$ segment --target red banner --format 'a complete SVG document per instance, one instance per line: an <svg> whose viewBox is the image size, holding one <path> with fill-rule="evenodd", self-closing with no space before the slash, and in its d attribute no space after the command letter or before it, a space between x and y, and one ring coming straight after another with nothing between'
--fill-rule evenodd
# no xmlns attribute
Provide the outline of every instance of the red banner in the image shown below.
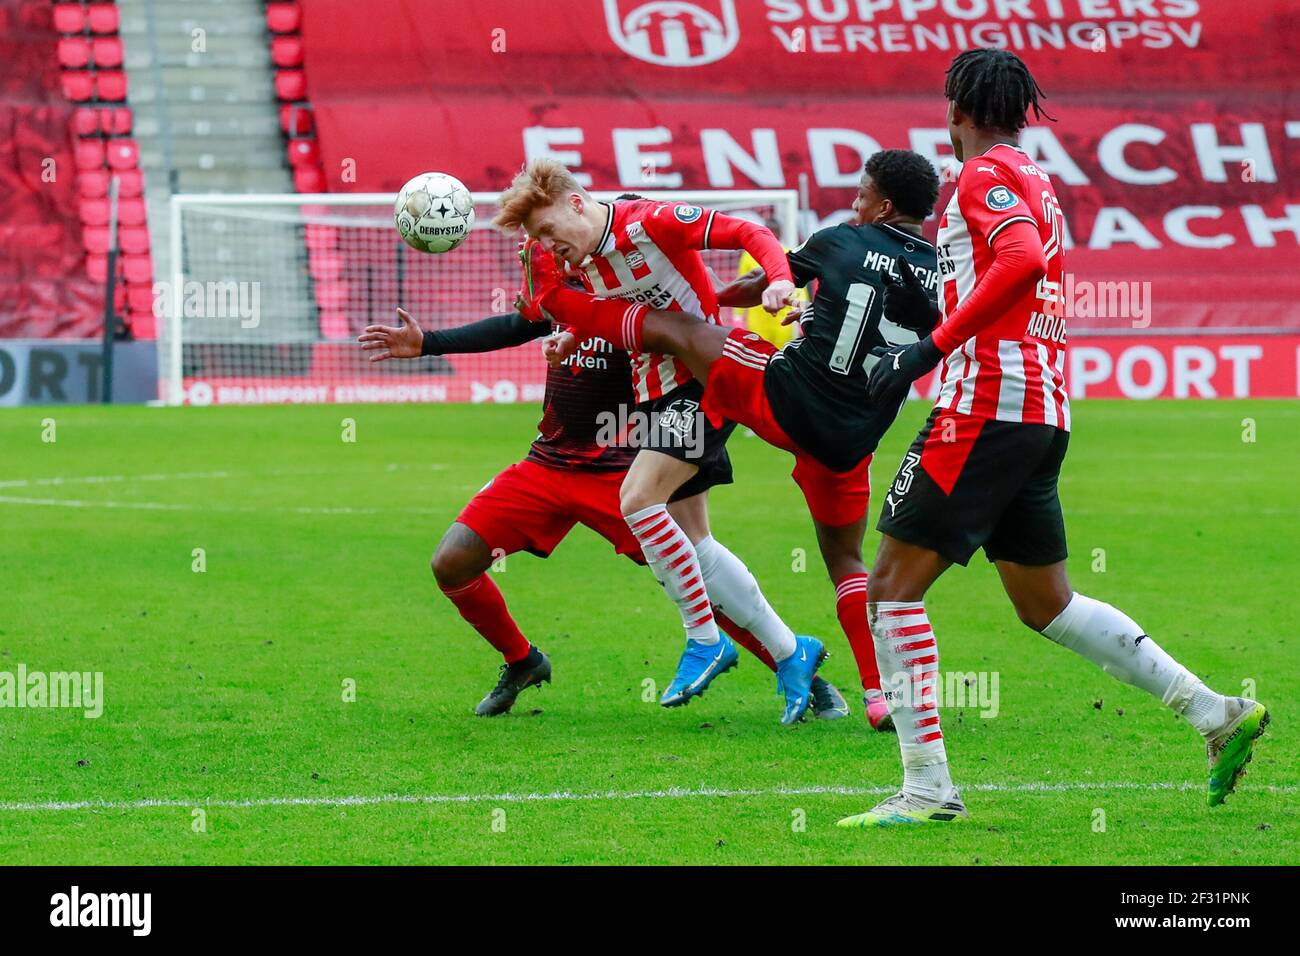
<svg viewBox="0 0 1300 956"><path fill-rule="evenodd" d="M1243 335L1149 336L1092 336L1069 344L1066 384L1072 400L1099 398L1153 399L1158 398L1300 398L1300 335ZM337 358L326 355L330 347L320 347L316 370L299 377L256 377L186 378L185 401L195 405L406 402L540 402L544 388L545 368L537 342L517 348L519 361L506 364L509 368L534 368L534 373L503 377L492 370L503 367L484 356L453 356L447 375L410 375L395 379L339 376ZM919 382L913 395L933 398L937 391L936 372Z"/></svg>
<svg viewBox="0 0 1300 956"><path fill-rule="evenodd" d="M1300 104L1293 69L1300 60L1300 0L1252 3L1247 14L1232 4L1172 0L572 0L537 7L496 0L437 7L399 0L378 7L341 0L307 0L304 27L310 97L316 110L331 190L392 190L421 169L447 169L478 190L501 189L527 157L554 154L597 189L807 187L819 223L845 216L864 158L880 147L916 148L953 178L941 84L953 54L976 45L1010 46L1024 57L1049 96L1048 108L1057 121L1031 125L1021 143L1057 184L1069 230L1068 268L1088 281L1126 283L1147 289L1149 310L1137 326L1130 315L1097 314L1072 321L1074 329L1184 328L1287 329L1300 327L1300 271L1294 268L1300 228Z"/></svg>

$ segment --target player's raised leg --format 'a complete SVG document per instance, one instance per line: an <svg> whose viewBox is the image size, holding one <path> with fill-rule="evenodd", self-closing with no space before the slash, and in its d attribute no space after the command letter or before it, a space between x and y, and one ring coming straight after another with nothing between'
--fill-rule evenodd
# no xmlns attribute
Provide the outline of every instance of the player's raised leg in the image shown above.
<svg viewBox="0 0 1300 956"><path fill-rule="evenodd" d="M1218 806L1234 788L1252 755L1254 740L1263 734L1270 718L1265 706L1251 699L1219 695L1177 661L1125 613L1107 603L1077 593L1070 587L1064 562L1039 567L998 560L996 567L1021 621L1050 640L1082 656L1118 680L1146 691L1192 724L1205 740L1209 766L1208 805Z"/></svg>
<svg viewBox="0 0 1300 956"><path fill-rule="evenodd" d="M479 534L464 524L457 522L450 526L433 555L431 566L439 587L464 619L501 654L504 661L498 683L475 708L477 716L496 716L508 712L523 689L551 680L551 665L548 657L525 637L510 614L500 590L487 572L493 559L492 550Z"/></svg>

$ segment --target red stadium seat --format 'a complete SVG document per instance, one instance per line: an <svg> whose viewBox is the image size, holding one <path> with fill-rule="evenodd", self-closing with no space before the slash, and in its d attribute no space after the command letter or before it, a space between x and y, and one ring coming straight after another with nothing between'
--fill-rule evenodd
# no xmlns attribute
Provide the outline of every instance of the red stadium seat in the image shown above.
<svg viewBox="0 0 1300 956"><path fill-rule="evenodd" d="M322 337L334 340L351 338L353 334L347 312L342 310L322 309L319 314L319 326Z"/></svg>
<svg viewBox="0 0 1300 956"><path fill-rule="evenodd" d="M339 229L335 226L316 224L305 225L305 244L310 253L320 252L331 253L336 252L339 236ZM308 214L304 207L303 211L304 215Z"/></svg>
<svg viewBox="0 0 1300 956"><path fill-rule="evenodd" d="M90 63L91 55L91 44L89 40L79 36L68 36L60 38L57 44L57 58L60 66L65 69L83 69Z"/></svg>
<svg viewBox="0 0 1300 956"><path fill-rule="evenodd" d="M119 246L124 253L137 254L148 254L150 250L149 233L147 228L136 226L121 226L119 230Z"/></svg>
<svg viewBox="0 0 1300 956"><path fill-rule="evenodd" d="M83 245L90 254L104 254L108 252L110 235L107 226L88 226L83 229Z"/></svg>
<svg viewBox="0 0 1300 956"><path fill-rule="evenodd" d="M281 70L276 72L275 81L275 89L277 97L281 100L290 101L303 100L306 95L306 87L305 74L300 70Z"/></svg>
<svg viewBox="0 0 1300 956"><path fill-rule="evenodd" d="M94 81L93 74L83 71L66 71L61 74L60 80L62 89L65 97L72 102L85 102L92 98L94 91Z"/></svg>
<svg viewBox="0 0 1300 956"><path fill-rule="evenodd" d="M127 107L110 107L102 110L100 114L100 125L103 132L108 135L123 136L128 135L132 132L133 124L133 115L131 109Z"/></svg>
<svg viewBox="0 0 1300 956"><path fill-rule="evenodd" d="M337 254L321 251L312 251L309 255L309 266L312 277L318 281L336 280L341 276L343 267L343 257Z"/></svg>
<svg viewBox="0 0 1300 956"><path fill-rule="evenodd" d="M115 34L119 31L120 19L119 12L116 3L91 3L88 9L88 21L91 32L97 34Z"/></svg>
<svg viewBox="0 0 1300 956"><path fill-rule="evenodd" d="M153 266L151 257L147 255L123 255L121 259L123 275L128 283L153 283Z"/></svg>
<svg viewBox="0 0 1300 956"><path fill-rule="evenodd" d="M89 107L78 107L72 113L71 126L75 136L94 136L100 132L100 120L99 111Z"/></svg>
<svg viewBox="0 0 1300 956"><path fill-rule="evenodd" d="M315 295L317 303L322 310L341 310L346 308L349 291L348 283L341 281L320 281L315 284Z"/></svg>
<svg viewBox="0 0 1300 956"><path fill-rule="evenodd" d="M291 136L307 134L312 132L314 126L313 115L310 107L304 104L282 104L280 108L280 124L282 131Z"/></svg>
<svg viewBox="0 0 1300 956"><path fill-rule="evenodd" d="M102 284L107 280L107 256L103 254L89 253L86 258L86 272L89 279L94 282Z"/></svg>
<svg viewBox="0 0 1300 956"><path fill-rule="evenodd" d="M115 170L126 170L139 168L138 146L132 139L113 139L108 142L107 153L107 163L109 168Z"/></svg>
<svg viewBox="0 0 1300 956"><path fill-rule="evenodd" d="M122 66L124 57L123 44L119 37L101 37L93 40L91 46L92 55L96 68L117 68Z"/></svg>
<svg viewBox="0 0 1300 956"><path fill-rule="evenodd" d="M54 6L53 15L53 23L56 31L65 34L74 34L83 32L86 24L86 11L81 3L59 3Z"/></svg>
<svg viewBox="0 0 1300 956"><path fill-rule="evenodd" d="M118 214L121 225L139 226L147 224L147 211L145 201L139 198L123 199L119 196Z"/></svg>
<svg viewBox="0 0 1300 956"><path fill-rule="evenodd" d="M94 198L106 195L108 191L110 178L108 172L104 170L97 169L95 170L80 170L77 179L78 194L83 198Z"/></svg>
<svg viewBox="0 0 1300 956"><path fill-rule="evenodd" d="M152 340L157 338L157 319L152 312L144 313L131 312L129 325L133 337L137 340Z"/></svg>
<svg viewBox="0 0 1300 956"><path fill-rule="evenodd" d="M126 100L127 94L127 79L125 73L119 70L107 70L94 73L94 81L96 96L99 100L111 102L122 102Z"/></svg>
<svg viewBox="0 0 1300 956"><path fill-rule="evenodd" d="M266 14L267 25L272 33L297 33L301 28L302 12L298 2L274 2L267 5Z"/></svg>
<svg viewBox="0 0 1300 956"><path fill-rule="evenodd" d="M91 170L102 169L105 164L105 154L104 143L100 138L77 140L74 145L74 157L76 168L80 170Z"/></svg>
<svg viewBox="0 0 1300 956"><path fill-rule="evenodd" d="M148 284L128 285L127 290L127 303L130 313L152 315L155 298L151 283Z"/></svg>
<svg viewBox="0 0 1300 956"><path fill-rule="evenodd" d="M142 172L138 169L117 170L115 174L119 180L119 198L137 198L143 195L143 179Z"/></svg>
<svg viewBox="0 0 1300 956"><path fill-rule="evenodd" d="M324 173L319 167L311 166L299 166L294 169L293 175L295 191L299 193L314 193L327 191Z"/></svg>
<svg viewBox="0 0 1300 956"><path fill-rule="evenodd" d="M79 213L81 221L87 226L104 226L108 224L110 215L110 204L108 198L99 198L97 199L82 199L79 204Z"/></svg>
<svg viewBox="0 0 1300 956"><path fill-rule="evenodd" d="M320 151L317 141L312 139L296 139L290 141L287 148L288 160L292 168L304 165L320 166Z"/></svg>
<svg viewBox="0 0 1300 956"><path fill-rule="evenodd" d="M304 58L302 39L298 36L277 36L272 39L271 46L271 58L275 66L281 68L294 68L302 66Z"/></svg>

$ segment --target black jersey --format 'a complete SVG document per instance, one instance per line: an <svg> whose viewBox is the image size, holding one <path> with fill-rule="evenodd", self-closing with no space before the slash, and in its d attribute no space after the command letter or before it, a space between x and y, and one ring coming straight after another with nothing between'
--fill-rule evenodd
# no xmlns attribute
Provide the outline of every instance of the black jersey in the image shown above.
<svg viewBox="0 0 1300 956"><path fill-rule="evenodd" d="M935 247L918 236L889 225L854 225L846 223L817 232L787 256L797 285L818 281L810 315L802 324L803 335L787 344L770 362L764 378L765 391L776 421L799 446L834 471L849 471L875 450L881 436L897 415L899 407L878 408L868 404L865 385L876 358L870 354L874 346L908 344L917 341L917 335L888 321L883 315L881 270L897 276L896 259L902 256L929 290L937 290L938 275Z"/></svg>
<svg viewBox="0 0 1300 956"><path fill-rule="evenodd" d="M629 407L633 400L632 371L628 353L596 336L579 340L578 350L558 367L547 369L543 416L538 426L539 432L527 457L548 466L586 471L622 471L628 469L637 449L625 444L610 444L600 439L605 419L619 421L619 409Z"/></svg>
<svg viewBox="0 0 1300 956"><path fill-rule="evenodd" d="M622 471L628 468L637 450L626 444L611 444L601 440L601 433L634 401L629 355L596 336L579 341L577 351L560 365L547 371L542 418L527 458L552 467L588 471ZM424 332L422 355L481 353L521 345L552 332L552 324L528 322L518 311L494 316L456 328Z"/></svg>

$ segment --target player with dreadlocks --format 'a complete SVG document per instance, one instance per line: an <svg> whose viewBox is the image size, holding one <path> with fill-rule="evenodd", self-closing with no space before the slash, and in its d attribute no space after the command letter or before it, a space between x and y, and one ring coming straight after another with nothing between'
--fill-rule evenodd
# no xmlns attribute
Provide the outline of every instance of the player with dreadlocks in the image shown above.
<svg viewBox="0 0 1300 956"><path fill-rule="evenodd" d="M874 350L880 357L867 384L871 403L883 407L904 399L912 382L943 361L937 404L900 466L877 524L882 537L868 583L868 614L887 700L899 738L904 774L901 792L838 825L860 827L963 820L968 812L950 778L936 697L939 653L923 599L932 584L954 563L965 565L982 546L1023 624L1160 700L1191 723L1204 737L1209 759L1208 803L1217 806L1232 791L1270 717L1262 703L1217 694L1158 645L1136 622L1110 604L1073 592L1066 571L1066 540L1057 482L1069 439L1070 411L1064 380L1066 338L1061 299L1063 219L1051 180L1016 143L1030 111L1041 118L1043 93L1023 62L1008 50L978 49L956 56L946 76L947 122L955 155L964 164L938 232L939 302L936 309L917 282L903 275L899 294L886 297L887 320L920 327L927 312L939 322L929 335L912 344Z"/></svg>

